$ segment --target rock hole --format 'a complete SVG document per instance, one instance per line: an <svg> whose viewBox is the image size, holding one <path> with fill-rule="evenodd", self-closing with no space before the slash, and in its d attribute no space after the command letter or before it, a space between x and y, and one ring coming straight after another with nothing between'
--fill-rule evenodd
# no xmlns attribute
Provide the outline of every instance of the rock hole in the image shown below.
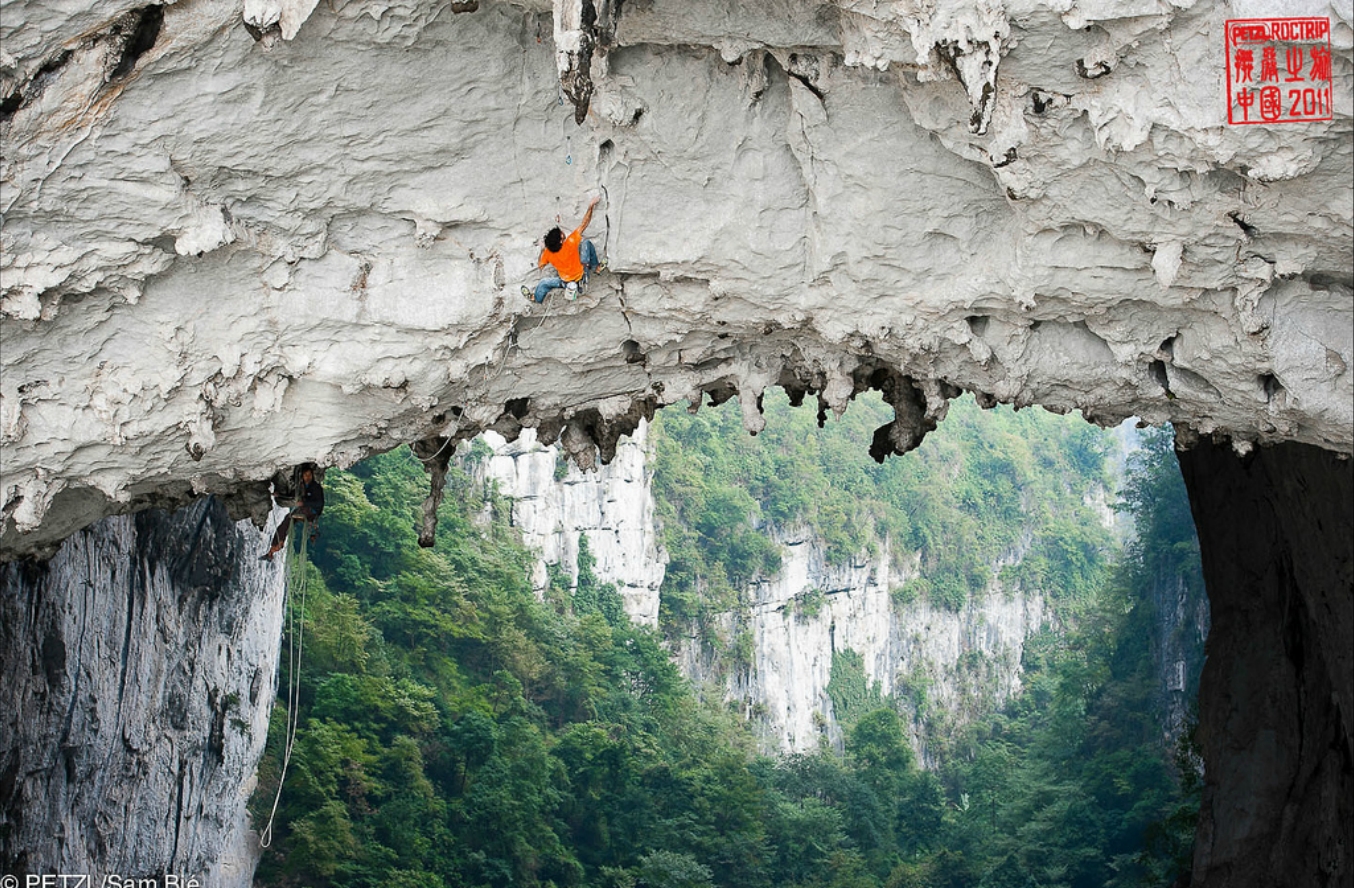
<svg viewBox="0 0 1354 888"><path fill-rule="evenodd" d="M1255 238L1260 234L1259 230L1248 222L1244 216L1238 211L1234 211L1227 214L1230 219L1239 227L1248 238Z"/></svg>
<svg viewBox="0 0 1354 888"><path fill-rule="evenodd" d="M282 38L282 26L275 22L264 28L256 27L244 21L245 29L256 43L261 41L265 47L271 46Z"/></svg>
<svg viewBox="0 0 1354 888"><path fill-rule="evenodd" d="M736 389L731 385L726 382L722 382L705 391L709 398L709 406L717 407L726 402L736 394Z"/></svg>
<svg viewBox="0 0 1354 888"><path fill-rule="evenodd" d="M55 689L60 687L66 665L67 650L63 640L58 634L50 634L45 637L41 646L41 660L45 677L49 688Z"/></svg>
<svg viewBox="0 0 1354 888"><path fill-rule="evenodd" d="M14 92L0 101L0 120L8 120L18 109L21 106L23 98L22 94L17 88Z"/></svg>
<svg viewBox="0 0 1354 888"><path fill-rule="evenodd" d="M530 398L524 397L511 399L506 402L504 406L505 411L516 419L520 420L526 416L530 407Z"/></svg>
<svg viewBox="0 0 1354 888"><path fill-rule="evenodd" d="M1259 376L1258 381L1267 401L1272 402L1277 396L1285 391L1284 387L1275 375L1267 373Z"/></svg>
<svg viewBox="0 0 1354 888"><path fill-rule="evenodd" d="M1159 356L1163 359L1172 359L1175 345L1178 338L1178 333L1163 341L1158 350Z"/></svg>
<svg viewBox="0 0 1354 888"><path fill-rule="evenodd" d="M453 14L470 13L478 11L479 7L479 0L452 0L450 7Z"/></svg>
<svg viewBox="0 0 1354 888"><path fill-rule="evenodd" d="M973 335L980 337L984 336L987 330L990 319L988 316L975 316L966 317L966 321Z"/></svg>
<svg viewBox="0 0 1354 888"><path fill-rule="evenodd" d="M1052 104L1051 97L1046 97L1041 91L1036 90L1032 92L1031 105L1034 114L1039 115L1043 115Z"/></svg>
<svg viewBox="0 0 1354 888"><path fill-rule="evenodd" d="M121 28L114 26L115 35L120 30L127 34L119 61L109 76L110 81L121 79L134 69L139 58L154 46L162 28L165 10L159 5L151 5L131 12L122 21Z"/></svg>
<svg viewBox="0 0 1354 888"><path fill-rule="evenodd" d="M20 87L0 102L0 123L9 120L16 112L42 93L54 74L68 63L73 54L71 50L64 50L40 66L28 82L28 88L26 92Z"/></svg>
<svg viewBox="0 0 1354 888"><path fill-rule="evenodd" d="M1150 373L1153 379L1161 388L1165 393L1168 398L1174 400L1176 396L1172 391L1170 387L1169 379L1164 361L1158 360L1154 360L1150 366Z"/></svg>
<svg viewBox="0 0 1354 888"><path fill-rule="evenodd" d="M806 75L788 70L787 69L786 73L803 84L809 91L817 97L820 102L824 101L824 92L813 84ZM790 58L791 63L795 62L795 57L793 54Z"/></svg>
<svg viewBox="0 0 1354 888"><path fill-rule="evenodd" d="M42 80L62 68L70 59L72 55L72 50L65 50L43 64L38 70L30 82L36 82Z"/></svg>
<svg viewBox="0 0 1354 888"><path fill-rule="evenodd" d="M1007 149L1002 159L992 164L994 169L1001 168L1008 165L1018 159L1016 147L1012 147Z"/></svg>
<svg viewBox="0 0 1354 888"><path fill-rule="evenodd" d="M1110 65L1103 61L1097 62L1093 65L1087 66L1084 58L1082 59L1077 59L1075 64L1077 75L1083 79L1091 80L1100 78L1110 73L1112 69Z"/></svg>
<svg viewBox="0 0 1354 888"><path fill-rule="evenodd" d="M984 82L978 106L971 114L969 125L970 131L980 135L986 133L987 123L986 118L990 113L994 90L991 82Z"/></svg>
<svg viewBox="0 0 1354 888"><path fill-rule="evenodd" d="M641 350L639 343L633 340L625 340L622 345L625 361L630 364L642 363L647 359Z"/></svg>

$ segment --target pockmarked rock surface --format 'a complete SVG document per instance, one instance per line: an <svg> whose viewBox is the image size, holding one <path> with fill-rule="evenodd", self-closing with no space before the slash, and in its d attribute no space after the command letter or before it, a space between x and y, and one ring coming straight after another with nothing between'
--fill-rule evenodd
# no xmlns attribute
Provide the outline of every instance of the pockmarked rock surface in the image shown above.
<svg viewBox="0 0 1354 888"><path fill-rule="evenodd" d="M340 466L411 441L432 452L491 428L511 439L525 426L588 466L653 410L679 401L738 397L750 432L761 428L760 393L777 385L840 412L858 390L881 388L898 417L875 438L876 456L912 448L963 389L990 403L1038 404L1110 425L1131 416L1249 445L1290 440L1342 454L1354 453L1352 108L1354 17L1350 2L1286 4L1281 13L1329 19L1334 119L1297 125L1227 126L1224 21L1280 12L1257 0L1112 4L1066 0L975 0L882 4L846 0L469 2L257 0L139 5L120 0L71 5L6 0L0 23L0 310L4 371L0 386L0 558L50 554L59 540L103 515L220 493L236 515L264 513L266 479L305 460ZM546 226L576 224L591 194L602 197L590 233L611 265L574 303L556 296L534 308L522 299Z"/></svg>
<svg viewBox="0 0 1354 888"><path fill-rule="evenodd" d="M175 513L148 510L135 516L114 516L70 537L48 563L15 562L0 567L0 873L23 880L89 877L94 884L111 876L214 886L249 885L259 850L245 810L267 735L274 695L285 583L282 568L256 560L266 538L247 522L231 523L221 502L206 497Z"/></svg>

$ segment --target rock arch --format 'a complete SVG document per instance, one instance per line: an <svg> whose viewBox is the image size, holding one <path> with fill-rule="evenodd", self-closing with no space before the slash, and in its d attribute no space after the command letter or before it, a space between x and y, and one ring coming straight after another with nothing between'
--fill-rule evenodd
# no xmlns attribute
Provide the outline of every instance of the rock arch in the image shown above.
<svg viewBox="0 0 1354 888"><path fill-rule="evenodd" d="M269 477L307 459L338 466L411 441L432 455L483 430L533 427L587 465L652 410L690 398L739 399L748 431L760 429L759 396L774 385L841 411L858 390L880 388L897 413L871 449L878 456L914 447L956 394L1083 415L1106 425L1130 416L1177 425L1205 546L1286 566L1328 555L1317 571L1255 567L1241 586L1283 603L1308 669L1320 662L1329 680L1294 679L1303 714L1285 730L1332 724L1335 758L1302 759L1292 798L1350 789L1349 689L1322 627L1349 639L1349 473L1354 444L1354 148L1350 138L1354 34L1346 11L1329 9L1334 111L1330 122L1228 127L1223 68L1226 9L1205 5L1131 17L1048 4L938 2L916 10L838 2L771 4L544 2L353 4L177 4L141 8L111 0L65 16L33 4L17 7L0 64L3 200L0 558L48 556L62 539L101 517L218 493L237 515L260 514ZM580 217L589 192L604 197L591 231L612 264L583 297L530 308L516 288L531 276L539 230ZM1254 546L1236 508L1213 497L1235 484L1317 548ZM1240 815L1220 808L1199 874L1256 871L1229 849L1288 841L1263 825L1237 839L1219 823ZM1296 852L1335 884L1350 884L1349 809L1337 806L1335 843ZM157 25L127 65L126 16ZM1237 588L1218 553L1209 586ZM1260 654L1237 632L1238 664ZM1213 761L1245 761L1220 740Z"/></svg>

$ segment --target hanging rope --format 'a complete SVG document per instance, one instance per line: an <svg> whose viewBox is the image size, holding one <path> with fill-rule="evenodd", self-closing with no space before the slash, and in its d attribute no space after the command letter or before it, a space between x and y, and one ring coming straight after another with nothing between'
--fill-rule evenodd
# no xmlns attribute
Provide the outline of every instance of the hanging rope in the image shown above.
<svg viewBox="0 0 1354 888"><path fill-rule="evenodd" d="M454 438L447 438L443 444L433 456L426 458L419 456L417 452L413 451L412 444L410 448L416 458L426 466L434 463L449 446L453 446Z"/></svg>
<svg viewBox="0 0 1354 888"><path fill-rule="evenodd" d="M286 596L288 643L287 719L284 731L284 746L277 790L267 824L260 836L260 848L269 848L273 837L273 825L296 739L299 716L300 674L304 640L303 628L306 588L307 543L311 529L308 522L293 522L303 526L299 551L294 554L288 539L286 565L287 577Z"/></svg>

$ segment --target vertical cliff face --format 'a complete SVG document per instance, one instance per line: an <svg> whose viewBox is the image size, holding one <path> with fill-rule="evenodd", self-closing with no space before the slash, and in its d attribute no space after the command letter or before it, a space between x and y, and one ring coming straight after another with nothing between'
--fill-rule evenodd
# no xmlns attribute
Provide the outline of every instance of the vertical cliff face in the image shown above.
<svg viewBox="0 0 1354 888"><path fill-rule="evenodd" d="M814 750L822 739L839 743L842 731L828 691L835 656L849 651L862 659L866 679L885 693L910 699L918 709L950 714L958 720L978 709L998 705L1018 691L1024 639L1049 618L1046 602L1038 593L998 591L955 612L920 601L899 601L898 592L914 574L898 568L887 540L876 552L839 565L829 562L824 542L803 528L774 531L782 556L782 570L750 588L747 612L723 615L711 628L718 641L693 637L677 645L676 655L687 677L739 704L745 715L758 725L767 749L794 752ZM580 538L586 534L599 580L617 584L632 620L656 625L666 560L658 543L644 425L618 446L616 459L592 474L565 467L558 448L541 446L529 429L513 444L493 434L484 436L492 451L477 469L512 500L512 519L538 557L535 575L539 590L547 584L547 565L556 565L575 578ZM918 753L926 754L924 739L918 736Z"/></svg>
<svg viewBox="0 0 1354 888"><path fill-rule="evenodd" d="M761 729L766 747L791 753L815 750L823 739L837 746L842 738L841 724L828 688L839 656L848 652L860 658L865 680L882 693L910 701L919 716L941 713L952 725L981 710L989 711L1019 691L1024 640L1051 616L1041 594L996 591L953 612L922 600L898 601L898 594L911 575L896 568L887 540L873 557L861 556L843 565L830 564L824 543L809 533L778 533L783 559L781 571L751 588L751 603L746 613L721 619L719 629L733 649L732 662L711 660L699 638L681 646L683 669L698 682L719 685ZM925 737L913 736L918 753L926 760Z"/></svg>
<svg viewBox="0 0 1354 888"><path fill-rule="evenodd" d="M1151 599L1153 614L1153 658L1157 669L1158 691L1163 730L1168 743L1173 743L1189 728L1197 697L1197 682L1190 678L1198 676L1210 627L1210 615L1207 597L1193 589L1178 576L1165 578L1153 585Z"/></svg>
<svg viewBox="0 0 1354 888"><path fill-rule="evenodd" d="M283 568L256 561L263 535L247 523L233 523L218 500L203 499L173 514L158 511L109 518L69 538L46 564L19 562L0 565L0 655L5 680L0 683L0 871L10 874L113 873L146 877L167 873L196 877L210 885L248 885L255 863L244 811L264 743L273 698L284 591Z"/></svg>
<svg viewBox="0 0 1354 888"><path fill-rule="evenodd" d="M618 443L614 460L587 474L564 462L559 448L539 445L534 430L526 430L511 444L492 432L484 436L493 452L478 468L484 478L492 479L512 502L512 523L520 529L525 543L540 555L532 581L542 591L548 582L547 565L558 565L576 581L580 537L586 533L590 552L596 560L594 570L601 581L616 583L631 618L647 625L656 625L665 560L658 543L646 450L646 426L642 424L634 433Z"/></svg>
<svg viewBox="0 0 1354 888"><path fill-rule="evenodd" d="M1354 885L1354 660L1354 464L1333 454L1297 443L1257 449L1239 457L1230 446L1203 441L1179 455L1197 527L1213 622L1199 694L1199 738L1206 764L1205 787L1195 853L1193 884L1208 888Z"/></svg>

